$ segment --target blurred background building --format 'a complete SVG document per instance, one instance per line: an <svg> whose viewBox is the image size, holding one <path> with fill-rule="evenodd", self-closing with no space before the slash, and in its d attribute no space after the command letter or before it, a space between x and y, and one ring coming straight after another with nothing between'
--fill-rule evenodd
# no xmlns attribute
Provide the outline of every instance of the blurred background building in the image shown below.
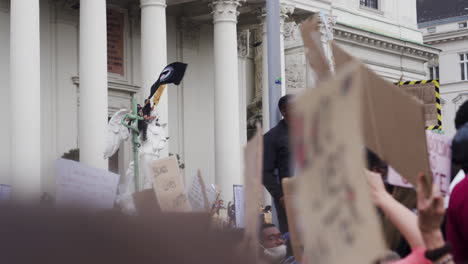
<svg viewBox="0 0 468 264"><path fill-rule="evenodd" d="M461 0L449 0L445 1L427 0L422 1L418 1L418 19L419 27L424 37L424 43L441 50L438 60L430 61L428 65L429 78L440 79L441 86L443 129L447 134L453 136L455 133L454 118L459 106L468 99L468 2Z"/></svg>
<svg viewBox="0 0 468 264"><path fill-rule="evenodd" d="M115 156L107 161L102 159L107 119L118 109L130 107L132 96L138 96L140 104L161 70L168 62L181 61L189 64L184 81L180 86L170 86L162 100L161 111L163 122L168 122L169 153L179 154L185 164L185 178L188 183L200 168L206 182L220 185L227 201L232 199L232 184L242 184L242 147L253 130L254 122L262 120L262 96L265 85L268 59L263 56L266 52L265 2L261 0L64 0L0 0L0 111L4 117L4 126L0 133L0 183L9 184L23 192L54 193L55 179L54 161L66 153L79 148L82 161L96 167L107 168L124 176L131 157L131 146L127 141ZM427 65L437 65L439 49L423 44L423 36L417 25L416 0L281 0L281 10L283 53L277 55L283 58L283 93L297 93L314 85L313 75L307 65L299 29L299 24L313 13L322 12L325 20L331 27L335 40L352 54L365 62L370 68L389 81L429 79ZM441 67L441 79L452 80L448 76L453 71ZM459 69L461 62L454 59L453 67ZM444 101L458 101L453 97Z"/></svg>

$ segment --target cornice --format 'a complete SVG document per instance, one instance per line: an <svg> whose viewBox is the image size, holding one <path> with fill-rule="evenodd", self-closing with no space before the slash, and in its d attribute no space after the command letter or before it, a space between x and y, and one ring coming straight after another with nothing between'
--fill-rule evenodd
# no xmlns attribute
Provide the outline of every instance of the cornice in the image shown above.
<svg viewBox="0 0 468 264"><path fill-rule="evenodd" d="M457 30L448 32L444 32L433 34L427 35L423 37L424 39L424 43L430 45L448 42L453 41L468 39L468 29L463 29L465 30Z"/></svg>
<svg viewBox="0 0 468 264"><path fill-rule="evenodd" d="M132 85L114 81L109 80L108 83L108 89L111 90L121 91L125 92L136 93L140 90L140 87L138 86ZM80 80L79 76L73 76L71 79L73 84L77 86L79 89Z"/></svg>
<svg viewBox="0 0 468 264"><path fill-rule="evenodd" d="M333 30L335 39L345 42L352 43L371 48L382 50L387 52L425 60L431 59L438 56L440 50L435 48L429 47L406 41L383 36L362 30L347 28L340 26L336 26Z"/></svg>

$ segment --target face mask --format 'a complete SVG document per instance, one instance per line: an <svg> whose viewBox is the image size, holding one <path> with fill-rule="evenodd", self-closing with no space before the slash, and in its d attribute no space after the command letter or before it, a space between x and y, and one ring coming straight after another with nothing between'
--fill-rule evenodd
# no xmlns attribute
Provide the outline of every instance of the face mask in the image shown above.
<svg viewBox="0 0 468 264"><path fill-rule="evenodd" d="M264 249L264 253L267 258L274 263L279 263L285 258L287 253L287 249L286 245L282 245L272 248Z"/></svg>

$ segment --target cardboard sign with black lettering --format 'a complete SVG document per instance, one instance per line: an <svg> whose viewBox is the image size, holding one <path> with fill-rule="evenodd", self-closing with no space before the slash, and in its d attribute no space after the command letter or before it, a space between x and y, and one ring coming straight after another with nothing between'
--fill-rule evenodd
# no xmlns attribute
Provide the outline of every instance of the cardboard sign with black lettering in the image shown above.
<svg viewBox="0 0 468 264"><path fill-rule="evenodd" d="M389 164L412 184L416 185L417 179L417 175L422 172L425 174L428 184L432 184L432 174L429 163L428 150L425 138L425 112L423 104L404 92L396 86L384 80L356 59L351 56L342 49L336 43L332 43L332 47L337 70L343 70L353 63L357 63L363 75L363 82L362 87L364 91L363 98L363 108L362 110L363 120L364 145L375 153L383 160Z"/></svg>
<svg viewBox="0 0 468 264"><path fill-rule="evenodd" d="M153 176L153 187L162 212L187 212L191 211L191 207L186 195L183 180L180 174L177 159L174 155L169 157L154 161L151 165Z"/></svg>
<svg viewBox="0 0 468 264"><path fill-rule="evenodd" d="M293 108L293 138L299 136L302 141L294 141L296 153L301 150L303 159L298 163L302 169L298 177L297 200L297 208L302 208L298 220L308 226L303 230L304 240L304 256L315 263L371 263L384 251L384 244L375 208L371 202L368 187L363 174L364 163L363 117L362 112L365 108L365 73L360 64L355 63L339 72L333 79L320 83L321 89L310 90L298 98ZM298 143L303 145L298 148Z"/></svg>

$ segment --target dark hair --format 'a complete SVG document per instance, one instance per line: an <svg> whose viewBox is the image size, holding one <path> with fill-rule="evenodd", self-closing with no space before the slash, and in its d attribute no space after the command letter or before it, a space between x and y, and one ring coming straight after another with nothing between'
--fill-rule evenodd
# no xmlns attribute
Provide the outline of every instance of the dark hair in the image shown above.
<svg viewBox="0 0 468 264"><path fill-rule="evenodd" d="M367 168L370 170L372 170L377 167L382 167L386 166L386 163L381 160L375 153L370 150L366 148L367 156L366 154L367 160Z"/></svg>
<svg viewBox="0 0 468 264"><path fill-rule="evenodd" d="M278 107L280 111L284 111L283 110L287 105L292 98L293 96L294 95L288 94L280 98L279 102L278 103Z"/></svg>
<svg viewBox="0 0 468 264"><path fill-rule="evenodd" d="M459 128L452 141L452 160L454 164L459 165L462 167L466 174L465 168L466 170L468 166L468 123Z"/></svg>
<svg viewBox="0 0 468 264"><path fill-rule="evenodd" d="M457 130L463 126L464 124L468 122L468 100L467 100L460 106L456 114L455 119L455 126Z"/></svg>
<svg viewBox="0 0 468 264"><path fill-rule="evenodd" d="M274 224L269 223L265 223L261 225L260 231L262 231L267 228L276 227Z"/></svg>

